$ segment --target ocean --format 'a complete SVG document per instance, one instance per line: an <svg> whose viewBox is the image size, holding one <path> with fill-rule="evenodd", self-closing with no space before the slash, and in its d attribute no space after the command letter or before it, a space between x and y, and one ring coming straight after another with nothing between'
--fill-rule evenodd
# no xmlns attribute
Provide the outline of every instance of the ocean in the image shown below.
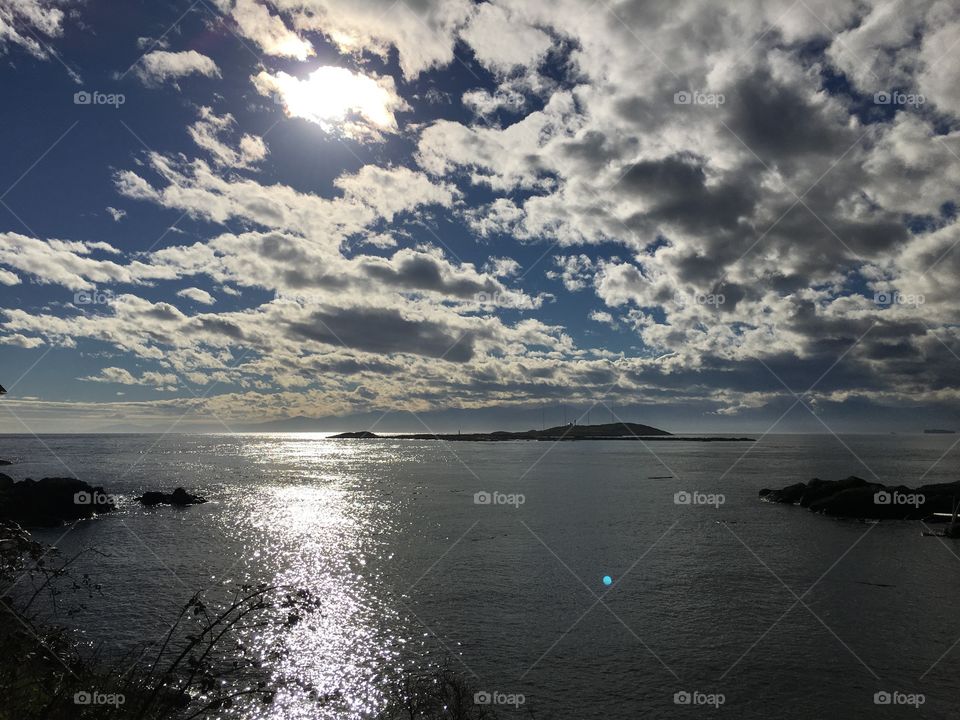
<svg viewBox="0 0 960 720"><path fill-rule="evenodd" d="M328 699L320 707L292 686L250 718L371 718L382 706L389 685L405 671L444 665L463 675L502 716L579 719L695 717L720 710L738 718L955 717L960 681L954 669L960 653L960 616L952 607L960 592L960 542L923 536L920 522L837 520L758 501L758 491L814 478L838 479L851 475L907 486L957 480L957 436L768 435L757 443L637 442L633 441L462 443L381 439L333 440L321 434L154 435L8 435L0 437L0 456L19 460L2 471L16 478L74 475L118 496L118 512L34 535L69 554L92 546L75 567L102 586L82 611L62 621L106 658L127 659L136 648L162 637L192 594L261 582L308 588L320 601L315 615L281 633L286 652L270 660L272 677L297 678ZM181 487L208 497L206 505L142 508L132 499L143 491Z"/></svg>

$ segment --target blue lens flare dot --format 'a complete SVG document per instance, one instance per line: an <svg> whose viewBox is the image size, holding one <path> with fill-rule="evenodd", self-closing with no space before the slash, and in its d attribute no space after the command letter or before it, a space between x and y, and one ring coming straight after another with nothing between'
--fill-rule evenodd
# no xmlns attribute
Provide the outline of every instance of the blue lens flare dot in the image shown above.
<svg viewBox="0 0 960 720"><path fill-rule="evenodd" d="M603 585L607 586L611 586L613 582L612 576L606 575L602 578Z"/></svg>

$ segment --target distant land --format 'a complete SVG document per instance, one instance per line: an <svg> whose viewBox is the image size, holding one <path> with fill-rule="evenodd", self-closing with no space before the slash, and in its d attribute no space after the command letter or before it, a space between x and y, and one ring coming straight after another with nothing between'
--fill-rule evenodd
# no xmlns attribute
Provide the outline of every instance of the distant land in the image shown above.
<svg viewBox="0 0 960 720"><path fill-rule="evenodd" d="M334 439L396 439L488 442L526 440L547 441L602 440L645 440L706 441L753 441L752 438L689 436L677 436L665 430L637 423L609 423L593 425L563 425L540 430L533 429L519 432L497 431L486 433L425 433L378 435L370 431L345 432L330 437Z"/></svg>
<svg viewBox="0 0 960 720"><path fill-rule="evenodd" d="M924 434L955 434L956 432L955 430L947 429L940 429L935 428L931 429L924 429Z"/></svg>

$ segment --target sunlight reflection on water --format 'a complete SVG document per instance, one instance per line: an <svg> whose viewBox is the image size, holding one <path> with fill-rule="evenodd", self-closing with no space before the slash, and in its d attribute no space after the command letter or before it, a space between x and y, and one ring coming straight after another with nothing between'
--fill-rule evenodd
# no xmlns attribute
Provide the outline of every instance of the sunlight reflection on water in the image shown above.
<svg viewBox="0 0 960 720"><path fill-rule="evenodd" d="M266 444L260 441L248 446L259 462L275 467L290 466L290 473L279 485L248 494L242 527L253 541L249 554L255 566L275 568L274 585L308 590L320 600L319 607L293 626L273 628L257 642L268 647L283 645L287 651L271 665L274 678L284 689L277 696L267 718L367 718L384 703L385 669L397 664L397 646L404 641L391 630L400 624L376 587L376 566L389 558L389 551L376 539L389 521L380 504L372 501L363 481L347 469L358 457L359 447L313 439L285 438Z"/></svg>

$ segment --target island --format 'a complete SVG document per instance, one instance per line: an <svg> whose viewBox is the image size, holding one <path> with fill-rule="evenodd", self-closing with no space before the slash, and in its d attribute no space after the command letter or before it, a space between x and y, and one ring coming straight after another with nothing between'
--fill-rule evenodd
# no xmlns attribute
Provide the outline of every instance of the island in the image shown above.
<svg viewBox="0 0 960 720"><path fill-rule="evenodd" d="M947 429L932 428L930 429L924 429L923 432L925 434L955 434L956 432L955 430Z"/></svg>
<svg viewBox="0 0 960 720"><path fill-rule="evenodd" d="M657 441L691 441L708 442L717 441L752 442L754 438L740 437L708 436L679 436L658 428L641 424L624 422L590 425L569 424L538 430L532 429L524 431L497 431L486 433L423 433L378 435L371 431L345 432L330 436L331 439L367 439L436 440L482 442L513 441L573 441L596 440Z"/></svg>

